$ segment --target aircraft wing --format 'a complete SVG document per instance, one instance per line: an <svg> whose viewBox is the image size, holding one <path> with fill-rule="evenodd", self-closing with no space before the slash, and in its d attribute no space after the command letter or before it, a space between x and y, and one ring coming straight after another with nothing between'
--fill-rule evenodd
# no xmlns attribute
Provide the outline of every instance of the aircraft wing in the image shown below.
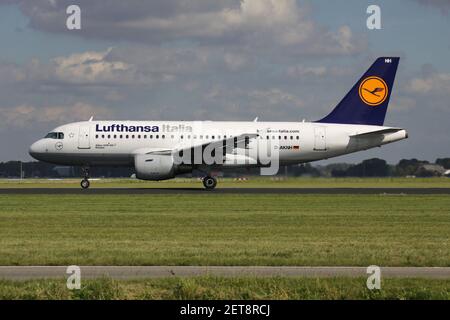
<svg viewBox="0 0 450 320"><path fill-rule="evenodd" d="M173 150L174 149L160 148L140 148L136 150L132 153L137 154L156 155L168 155L172 154Z"/></svg>
<svg viewBox="0 0 450 320"><path fill-rule="evenodd" d="M186 146L179 148L170 149L156 148L148 148L136 150L136 153L141 153L157 155L170 155L179 152L184 152L189 150L193 151L194 149L201 148L208 146L212 149L218 150L239 148L246 147L248 141L255 138L259 136L258 134L254 133L247 134L242 134L238 136L229 137L225 139L217 140L213 141L209 141L205 143L190 146Z"/></svg>
<svg viewBox="0 0 450 320"><path fill-rule="evenodd" d="M254 133L249 133L247 134L242 134L238 136L228 137L225 139L217 140L213 141L209 141L205 143L196 145L188 146L176 149L176 153L177 152L188 150L193 150L199 148L203 148L208 146L212 149L221 150L225 148L230 149L246 147L249 141L259 136L258 134Z"/></svg>

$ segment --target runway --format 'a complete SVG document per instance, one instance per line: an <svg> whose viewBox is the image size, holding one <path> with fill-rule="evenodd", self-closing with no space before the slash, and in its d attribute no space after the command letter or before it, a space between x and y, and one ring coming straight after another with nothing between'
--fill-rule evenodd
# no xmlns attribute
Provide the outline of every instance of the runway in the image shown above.
<svg viewBox="0 0 450 320"><path fill-rule="evenodd" d="M415 195L425 195L450 194L450 188L218 188L214 190L206 190L202 188L94 188L83 190L80 188L0 188L0 194L39 195L67 195L71 194L86 195L127 194L127 195L138 194L232 194L321 194L325 195L330 194L370 194Z"/></svg>
<svg viewBox="0 0 450 320"><path fill-rule="evenodd" d="M368 277L367 271L367 267L352 267L348 266L336 267L308 267L286 266L277 267L273 266L161 266L80 266L81 278L96 278L106 276L115 279L128 279L174 277L216 276L231 277L245 276L266 277L282 276L289 277ZM66 266L0 266L0 279L15 280L23 280L53 278L65 278L69 276ZM450 279L450 267L381 267L381 276L393 278L419 278Z"/></svg>

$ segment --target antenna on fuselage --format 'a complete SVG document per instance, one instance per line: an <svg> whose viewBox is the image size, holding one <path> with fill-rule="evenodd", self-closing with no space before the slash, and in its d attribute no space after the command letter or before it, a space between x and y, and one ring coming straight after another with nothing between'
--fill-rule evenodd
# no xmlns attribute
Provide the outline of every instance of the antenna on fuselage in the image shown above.
<svg viewBox="0 0 450 320"><path fill-rule="evenodd" d="M93 116L92 115L88 121L91 122L93 120Z"/></svg>
<svg viewBox="0 0 450 320"><path fill-rule="evenodd" d="M254 122L258 122L258 117L257 117L252 121Z"/></svg>

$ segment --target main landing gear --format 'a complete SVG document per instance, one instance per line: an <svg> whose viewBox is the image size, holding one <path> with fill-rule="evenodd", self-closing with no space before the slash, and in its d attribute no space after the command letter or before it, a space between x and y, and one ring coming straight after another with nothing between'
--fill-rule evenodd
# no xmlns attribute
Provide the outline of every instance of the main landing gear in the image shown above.
<svg viewBox="0 0 450 320"><path fill-rule="evenodd" d="M84 176L83 181L82 179L80 184L83 190L89 188L90 184L89 179L89 169L83 167L82 169Z"/></svg>
<svg viewBox="0 0 450 320"><path fill-rule="evenodd" d="M202 181L204 186L207 190L212 190L216 187L217 183L217 182L216 178L209 176L205 176Z"/></svg>

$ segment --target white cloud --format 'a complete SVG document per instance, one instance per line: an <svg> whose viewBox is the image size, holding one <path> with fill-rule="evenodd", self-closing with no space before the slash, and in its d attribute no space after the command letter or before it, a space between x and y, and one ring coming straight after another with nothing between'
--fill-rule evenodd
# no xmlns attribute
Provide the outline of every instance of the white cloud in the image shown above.
<svg viewBox="0 0 450 320"><path fill-rule="evenodd" d="M59 124L74 121L87 120L92 116L101 117L99 118L111 116L111 111L104 107L95 106L79 102L69 106L54 106L40 107L29 105L21 105L10 108L0 108L0 122L3 128L12 126L19 127L24 127L31 124L42 123L50 123Z"/></svg>
<svg viewBox="0 0 450 320"><path fill-rule="evenodd" d="M106 82L112 82L125 72L129 71L133 68L128 64L121 61L107 61L106 58L112 49L111 48L103 52L86 52L78 54L73 54L67 57L58 57L53 60L55 75L60 79L69 82L79 83Z"/></svg>
<svg viewBox="0 0 450 320"><path fill-rule="evenodd" d="M328 71L327 67L323 66L314 67L310 67L302 65L294 65L287 68L287 74L292 77L314 76L318 77L326 75L327 71Z"/></svg>
<svg viewBox="0 0 450 320"><path fill-rule="evenodd" d="M399 111L407 111L412 109L416 107L417 105L416 99L412 99L414 98L400 96L400 97L393 99L390 103L389 110L394 112Z"/></svg>
<svg viewBox="0 0 450 320"><path fill-rule="evenodd" d="M241 68L245 66L247 62L247 58L244 55L240 54L229 53L225 53L224 56L224 60L228 68L233 71L239 71Z"/></svg>
<svg viewBox="0 0 450 320"><path fill-rule="evenodd" d="M272 106L278 106L288 104L298 107L303 107L304 103L301 99L294 95L277 88L272 88L268 90L254 90L249 92L248 95L249 97L257 100L259 104L265 107L268 104Z"/></svg>
<svg viewBox="0 0 450 320"><path fill-rule="evenodd" d="M298 4L296 0L223 0L218 2L195 0L166 0L162 3L131 0L125 4L112 0L109 7L101 6L92 1L83 0L78 3L86 13L83 23L83 29L77 34L83 37L99 39L135 41L147 45L152 45L177 41L198 43L211 46L236 45L244 45L254 50L262 47L271 48L275 46L296 47L295 54L328 54L335 55L359 52L365 49L367 44L358 37L355 37L350 28L345 25L331 31L316 23L310 16L309 8ZM58 2L56 6L49 4L47 0L17 0L21 5L22 10L29 19L31 27L48 32L68 33L60 19L65 19L64 5Z"/></svg>
<svg viewBox="0 0 450 320"><path fill-rule="evenodd" d="M435 72L425 76L413 78L409 83L406 90L413 93L422 94L437 93L450 94L450 73L439 73Z"/></svg>

